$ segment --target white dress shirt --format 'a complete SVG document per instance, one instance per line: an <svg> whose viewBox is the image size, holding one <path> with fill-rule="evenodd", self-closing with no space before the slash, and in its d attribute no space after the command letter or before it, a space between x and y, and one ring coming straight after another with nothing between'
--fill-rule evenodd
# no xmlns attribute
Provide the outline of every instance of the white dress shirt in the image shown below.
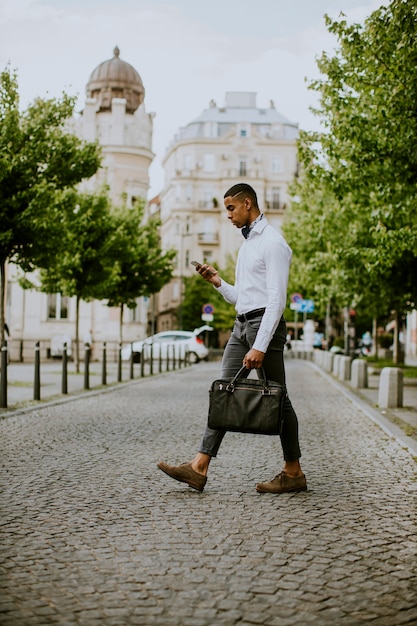
<svg viewBox="0 0 417 626"><path fill-rule="evenodd" d="M257 309L265 307L265 311L256 338L253 348L265 353L278 325L286 306L288 280L292 251L280 233L268 223L267 219L263 218L251 228L248 238L244 240L238 254L235 277L235 284L231 285L221 278L221 286L217 288L227 302L234 304L238 315Z"/></svg>

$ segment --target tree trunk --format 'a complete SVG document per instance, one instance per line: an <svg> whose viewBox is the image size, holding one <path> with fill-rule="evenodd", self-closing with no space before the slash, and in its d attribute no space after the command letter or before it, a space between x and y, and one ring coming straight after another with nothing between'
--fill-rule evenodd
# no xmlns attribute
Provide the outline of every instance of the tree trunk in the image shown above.
<svg viewBox="0 0 417 626"><path fill-rule="evenodd" d="M326 347L328 351L329 349L329 342L332 331L331 322L331 305L330 300L328 300L326 306L325 330Z"/></svg>
<svg viewBox="0 0 417 626"><path fill-rule="evenodd" d="M373 349L374 355L377 360L378 357L378 344L377 337L378 321L376 317L373 320L372 336L373 344Z"/></svg>
<svg viewBox="0 0 417 626"><path fill-rule="evenodd" d="M79 348L79 308L80 300L78 296L76 296L76 315L75 338L75 368L77 373L81 372L80 371Z"/></svg>
<svg viewBox="0 0 417 626"><path fill-rule="evenodd" d="M349 338L349 307L345 307L344 312L344 351L345 355L349 355L350 353Z"/></svg>
<svg viewBox="0 0 417 626"><path fill-rule="evenodd" d="M123 302L120 306L120 310L119 329L119 339L121 346L123 343L123 315L124 307Z"/></svg>
<svg viewBox="0 0 417 626"><path fill-rule="evenodd" d="M394 340L394 351L393 360L395 365L399 365L403 363L404 359L402 349L401 351L400 332L401 316L399 312L395 310L395 317Z"/></svg>
<svg viewBox="0 0 417 626"><path fill-rule="evenodd" d="M5 261L1 259L0 268L0 325L1 323L0 331L1 345L3 345L5 340L5 279L5 273L6 275L5 266Z"/></svg>

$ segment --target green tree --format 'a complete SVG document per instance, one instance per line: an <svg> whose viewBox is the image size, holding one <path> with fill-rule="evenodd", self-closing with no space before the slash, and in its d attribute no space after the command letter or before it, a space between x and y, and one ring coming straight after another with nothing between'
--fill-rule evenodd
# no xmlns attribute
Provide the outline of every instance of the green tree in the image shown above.
<svg viewBox="0 0 417 626"><path fill-rule="evenodd" d="M298 276L304 271L303 282L320 302L335 297L342 307L354 302L382 315L395 308L398 315L414 305L417 295L417 284L415 280L417 248L417 155L415 148L417 137L417 47L415 43L417 16L417 5L403 0L393 0L390 4L372 13L363 24L348 25L343 16L334 21L326 17L327 28L338 37L339 47L334 56L323 54L317 63L323 77L310 86L320 94L320 104L315 113L320 116L324 129L322 133L303 133L300 138L299 153L301 176L294 189L297 201L293 202L285 229L286 235L297 254Z"/></svg>
<svg viewBox="0 0 417 626"><path fill-rule="evenodd" d="M49 257L48 267L41 270L42 290L49 293L60 292L67 296L76 298L75 347L75 357L76 371L79 371L79 305L81 300L104 299L118 271L114 256L114 233L116 221L111 211L111 204L107 190L104 189L96 193L78 193L74 189L61 193L60 212L61 238L55 247L53 256Z"/></svg>
<svg viewBox="0 0 417 626"><path fill-rule="evenodd" d="M143 202L130 209L123 207L117 210L114 214L115 225L109 255L114 270L111 275L111 280L105 284L105 289L102 295L108 301L108 306L116 306L120 308L120 342L123 341L122 323L124 307L136 308L138 297L157 293L172 278L173 262L177 252L173 249L163 252L160 245L159 228L159 221L154 218L144 219L144 204Z"/></svg>
<svg viewBox="0 0 417 626"><path fill-rule="evenodd" d="M0 338L4 341L5 268L7 262L12 262L26 271L42 266L47 267L49 257L61 235L61 208L58 200L63 189L72 187L95 173L100 165L100 154L96 144L84 142L65 130L65 123L73 114L75 99L63 94L61 99L36 100L22 113L19 109L19 99L16 73L7 68L0 75L0 293Z"/></svg>

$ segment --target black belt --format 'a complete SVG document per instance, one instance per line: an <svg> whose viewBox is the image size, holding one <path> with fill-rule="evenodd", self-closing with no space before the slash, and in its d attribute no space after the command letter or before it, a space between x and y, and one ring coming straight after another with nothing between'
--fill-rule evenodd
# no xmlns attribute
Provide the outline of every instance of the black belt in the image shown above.
<svg viewBox="0 0 417 626"><path fill-rule="evenodd" d="M259 309L253 310L247 313L238 315L236 319L240 322L244 322L253 319L257 317L261 317L264 313L265 311L265 307Z"/></svg>

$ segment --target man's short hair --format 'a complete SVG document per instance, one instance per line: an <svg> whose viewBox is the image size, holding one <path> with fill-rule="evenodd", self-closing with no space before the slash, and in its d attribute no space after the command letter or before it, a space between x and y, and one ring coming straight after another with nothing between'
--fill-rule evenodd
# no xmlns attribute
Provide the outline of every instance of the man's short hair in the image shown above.
<svg viewBox="0 0 417 626"><path fill-rule="evenodd" d="M224 198L231 196L231 197L238 196L241 198L243 197L247 197L251 199L253 204L255 208L258 208L257 194L253 188L249 185L245 183L238 183L233 186L224 193Z"/></svg>

